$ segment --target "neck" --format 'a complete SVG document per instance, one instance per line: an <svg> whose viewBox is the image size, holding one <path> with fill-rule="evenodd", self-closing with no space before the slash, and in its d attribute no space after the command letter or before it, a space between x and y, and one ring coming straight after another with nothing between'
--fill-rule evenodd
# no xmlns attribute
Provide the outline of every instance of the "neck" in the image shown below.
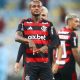
<svg viewBox="0 0 80 80"><path fill-rule="evenodd" d="M74 29L70 26L68 25L65 27L71 30L72 30Z"/></svg>
<svg viewBox="0 0 80 80"><path fill-rule="evenodd" d="M34 22L38 22L40 20L40 16L32 16L32 18Z"/></svg>

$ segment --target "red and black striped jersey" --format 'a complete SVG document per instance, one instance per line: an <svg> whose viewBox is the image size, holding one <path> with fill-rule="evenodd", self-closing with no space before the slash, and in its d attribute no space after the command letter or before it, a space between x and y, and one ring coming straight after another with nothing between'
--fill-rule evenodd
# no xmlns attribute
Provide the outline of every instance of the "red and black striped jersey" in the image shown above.
<svg viewBox="0 0 80 80"><path fill-rule="evenodd" d="M75 63L75 62L72 52L72 48L77 48L78 46L78 38L75 32L68 28L65 27L61 29L58 33L60 40L61 45L63 49L62 58L60 62L61 67L60 65L61 68L65 66L65 65L70 67L70 66L74 67ZM57 53L56 56L57 58ZM70 64L69 65L69 63L70 63Z"/></svg>
<svg viewBox="0 0 80 80"><path fill-rule="evenodd" d="M45 45L50 45L51 43L51 46L59 45L59 39L57 34L54 28L52 23L46 20L40 20L39 22L35 22L30 18L26 20L24 20L19 24L17 32L18 31L22 31L23 33L23 37L27 38L28 39L33 40L37 47L38 48L40 48ZM26 61L29 62L48 62L49 61L48 58L48 54L46 51L44 54L40 53L33 55L33 51L31 50L30 49L28 45L26 45Z"/></svg>

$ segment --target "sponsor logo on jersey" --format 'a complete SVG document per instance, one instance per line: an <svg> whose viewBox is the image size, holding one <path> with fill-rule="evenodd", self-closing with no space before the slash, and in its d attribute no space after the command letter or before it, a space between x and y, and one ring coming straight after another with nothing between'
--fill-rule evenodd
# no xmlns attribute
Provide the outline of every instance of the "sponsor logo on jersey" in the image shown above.
<svg viewBox="0 0 80 80"><path fill-rule="evenodd" d="M69 39L71 37L68 35L59 35L59 38L62 39Z"/></svg>
<svg viewBox="0 0 80 80"><path fill-rule="evenodd" d="M28 39L34 39L45 40L46 36L44 35L45 36L41 36L37 34L38 35L32 35L28 36Z"/></svg>

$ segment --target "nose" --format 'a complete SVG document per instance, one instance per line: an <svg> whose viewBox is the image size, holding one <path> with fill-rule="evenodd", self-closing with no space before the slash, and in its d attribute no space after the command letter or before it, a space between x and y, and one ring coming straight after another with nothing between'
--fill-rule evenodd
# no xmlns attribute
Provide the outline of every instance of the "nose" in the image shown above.
<svg viewBox="0 0 80 80"><path fill-rule="evenodd" d="M39 9L39 7L37 6L34 8Z"/></svg>

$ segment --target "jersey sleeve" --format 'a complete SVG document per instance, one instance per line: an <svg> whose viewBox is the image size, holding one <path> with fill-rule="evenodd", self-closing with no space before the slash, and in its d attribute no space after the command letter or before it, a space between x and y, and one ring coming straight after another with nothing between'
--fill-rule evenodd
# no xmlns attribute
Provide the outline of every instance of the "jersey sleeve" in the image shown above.
<svg viewBox="0 0 80 80"><path fill-rule="evenodd" d="M51 45L52 47L56 47L61 44L60 43L59 37L54 27L53 28L53 24L51 23L49 31L50 35L49 33L51 40Z"/></svg>
<svg viewBox="0 0 80 80"><path fill-rule="evenodd" d="M23 43L22 43L19 48L18 54L17 57L16 62L19 62L25 50L24 48L25 48Z"/></svg>
<svg viewBox="0 0 80 80"><path fill-rule="evenodd" d="M23 26L24 20L22 20L19 24L17 30L18 31L23 31L24 30Z"/></svg>
<svg viewBox="0 0 80 80"><path fill-rule="evenodd" d="M78 46L78 39L75 33L73 32L72 31L70 39L71 47L72 48L77 48Z"/></svg>

